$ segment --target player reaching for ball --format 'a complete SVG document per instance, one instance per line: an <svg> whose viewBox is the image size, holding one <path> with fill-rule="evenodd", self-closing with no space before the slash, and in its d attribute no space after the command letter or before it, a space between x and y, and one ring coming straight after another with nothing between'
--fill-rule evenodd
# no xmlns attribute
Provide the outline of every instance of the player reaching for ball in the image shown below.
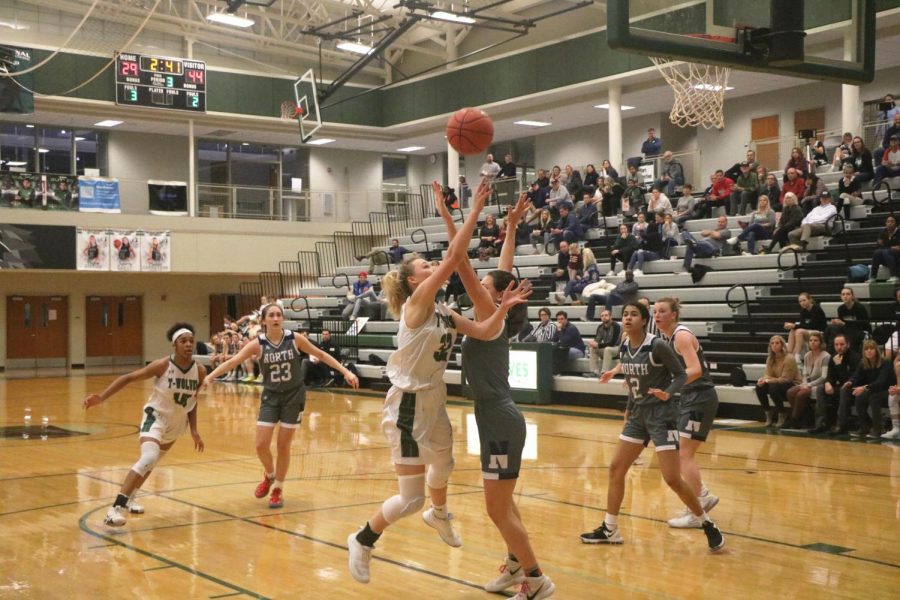
<svg viewBox="0 0 900 600"><path fill-rule="evenodd" d="M197 430L197 407L196 398L200 384L206 373L205 368L193 361L194 331L191 325L184 323L177 323L168 330L166 335L174 347L174 354L157 360L142 368L117 378L101 394L91 394L84 399L83 406L87 409L100 404L132 382L156 377L153 391L143 410L144 415L139 434L141 456L128 473L113 504L109 509L104 522L108 525L118 527L126 524L126 513L140 514L144 512L143 507L133 502L132 498L145 482L152 470L188 426L197 451L203 452L204 444Z"/></svg>

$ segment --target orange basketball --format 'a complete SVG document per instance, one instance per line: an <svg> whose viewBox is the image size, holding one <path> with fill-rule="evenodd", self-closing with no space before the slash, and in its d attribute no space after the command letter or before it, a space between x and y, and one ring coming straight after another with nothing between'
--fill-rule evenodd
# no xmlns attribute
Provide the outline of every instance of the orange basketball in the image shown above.
<svg viewBox="0 0 900 600"><path fill-rule="evenodd" d="M491 119L484 111L474 108L463 108L454 113L450 118L446 128L446 135L450 145L462 155L470 155L482 153L489 147L493 139L494 129Z"/></svg>

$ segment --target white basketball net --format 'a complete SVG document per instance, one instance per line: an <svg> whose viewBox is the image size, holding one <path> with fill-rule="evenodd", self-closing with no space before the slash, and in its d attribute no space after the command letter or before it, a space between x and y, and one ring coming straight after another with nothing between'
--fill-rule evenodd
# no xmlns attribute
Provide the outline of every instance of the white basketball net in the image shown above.
<svg viewBox="0 0 900 600"><path fill-rule="evenodd" d="M724 128L724 117L723 113L724 95L730 72L730 68L695 63L676 61L667 58L649 57L674 91L674 101L670 116L671 123L682 127L701 126L707 129L715 128L720 129Z"/></svg>

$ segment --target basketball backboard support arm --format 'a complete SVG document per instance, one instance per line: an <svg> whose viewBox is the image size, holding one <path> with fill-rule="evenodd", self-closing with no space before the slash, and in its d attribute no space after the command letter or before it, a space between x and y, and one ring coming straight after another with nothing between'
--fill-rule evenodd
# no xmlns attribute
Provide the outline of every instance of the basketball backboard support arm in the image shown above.
<svg viewBox="0 0 900 600"><path fill-rule="evenodd" d="M703 39L660 31L642 29L631 24L630 4L628 0L609 0L607 7L608 15L608 44L613 49L645 55L656 55L705 64L714 64L742 69L847 83L867 83L873 81L875 68L875 2L871 0L856 0L853 4L854 15L850 22L858 25L855 55L859 58L857 63L852 64L842 61L807 55L801 64L782 66L770 64L763 58L744 52L742 44Z"/></svg>

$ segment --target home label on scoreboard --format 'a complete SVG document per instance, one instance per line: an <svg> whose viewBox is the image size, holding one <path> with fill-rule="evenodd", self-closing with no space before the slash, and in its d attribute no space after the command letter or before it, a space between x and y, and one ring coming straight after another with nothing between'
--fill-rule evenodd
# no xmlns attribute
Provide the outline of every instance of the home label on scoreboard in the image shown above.
<svg viewBox="0 0 900 600"><path fill-rule="evenodd" d="M206 64L200 61L177 58L121 53L116 56L116 104L199 112L206 112Z"/></svg>

